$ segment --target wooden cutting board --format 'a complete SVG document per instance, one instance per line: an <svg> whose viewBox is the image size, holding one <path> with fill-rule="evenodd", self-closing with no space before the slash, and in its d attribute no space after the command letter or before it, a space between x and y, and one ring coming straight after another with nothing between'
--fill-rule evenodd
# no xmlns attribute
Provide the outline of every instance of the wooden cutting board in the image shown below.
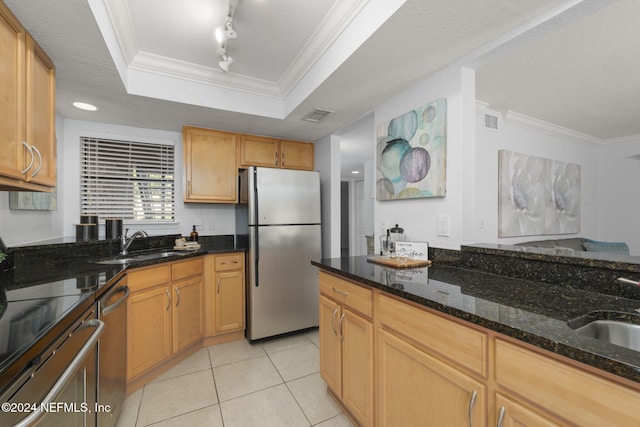
<svg viewBox="0 0 640 427"><path fill-rule="evenodd" d="M378 255L368 257L367 261L392 267L397 268L412 268L429 266L432 262L429 260L418 260L406 258L396 257L398 258L390 258Z"/></svg>

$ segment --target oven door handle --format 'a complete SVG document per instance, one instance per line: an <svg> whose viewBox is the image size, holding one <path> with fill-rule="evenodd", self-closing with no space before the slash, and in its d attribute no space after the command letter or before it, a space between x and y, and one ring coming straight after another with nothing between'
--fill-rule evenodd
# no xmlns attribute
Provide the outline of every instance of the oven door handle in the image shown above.
<svg viewBox="0 0 640 427"><path fill-rule="evenodd" d="M95 330L85 343L69 365L51 389L38 406L36 410L32 412L25 418L19 422L13 427L25 427L33 425L44 416L48 413L40 410L42 405L47 406L57 398L71 379L75 372L81 365L88 354L95 346L99 337L104 332L105 323L97 319L92 319L83 323L82 328L93 327Z"/></svg>
<svg viewBox="0 0 640 427"><path fill-rule="evenodd" d="M124 294L122 297L112 304L105 307L101 307L100 317L103 317L107 315L118 308L122 304L126 301L130 294L130 290L126 283L119 287L117 283L112 288L101 300L106 302L116 293L124 292Z"/></svg>

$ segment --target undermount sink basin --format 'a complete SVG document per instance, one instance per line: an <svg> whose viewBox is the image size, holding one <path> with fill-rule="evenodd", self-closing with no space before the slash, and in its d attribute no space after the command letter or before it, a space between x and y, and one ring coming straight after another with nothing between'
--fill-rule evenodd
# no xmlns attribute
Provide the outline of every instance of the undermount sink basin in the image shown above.
<svg viewBox="0 0 640 427"><path fill-rule="evenodd" d="M123 257L118 257L101 260L94 263L101 264L129 264L131 263L147 261L175 256L180 256L185 255L185 253L176 251L165 251L161 252L149 253L144 254L127 256Z"/></svg>
<svg viewBox="0 0 640 427"><path fill-rule="evenodd" d="M633 350L640 351L640 324L629 323L616 320L595 320L575 329L575 332L579 334L611 343L620 346L628 348Z"/></svg>

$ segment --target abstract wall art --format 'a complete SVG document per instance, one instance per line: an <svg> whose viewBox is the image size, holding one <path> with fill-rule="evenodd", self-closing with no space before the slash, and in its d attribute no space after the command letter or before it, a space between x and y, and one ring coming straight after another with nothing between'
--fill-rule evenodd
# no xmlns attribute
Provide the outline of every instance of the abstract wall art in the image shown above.
<svg viewBox="0 0 640 427"><path fill-rule="evenodd" d="M498 187L498 237L579 233L580 229L581 185L581 166L573 163L562 162L499 149L498 168L499 172Z"/></svg>
<svg viewBox="0 0 640 427"><path fill-rule="evenodd" d="M376 134L377 140L377 175L376 186L377 200L393 200L434 197L444 197L446 189L447 99L440 98L378 126Z"/></svg>

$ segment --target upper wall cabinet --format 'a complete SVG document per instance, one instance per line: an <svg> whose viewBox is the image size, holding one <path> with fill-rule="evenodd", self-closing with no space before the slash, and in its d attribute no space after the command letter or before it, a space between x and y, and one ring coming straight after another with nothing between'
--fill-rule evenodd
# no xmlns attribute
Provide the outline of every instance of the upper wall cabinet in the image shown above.
<svg viewBox="0 0 640 427"><path fill-rule="evenodd" d="M0 116L0 190L17 190L50 191L56 184L55 100L55 71L53 63L44 51L35 42L4 4L0 2L0 81L0 96L3 112Z"/></svg>
<svg viewBox="0 0 640 427"><path fill-rule="evenodd" d="M232 133L185 126L183 130L183 139L185 182L184 201L202 203L236 203L238 198L237 185L238 172L236 166L236 135Z"/></svg>
<svg viewBox="0 0 640 427"><path fill-rule="evenodd" d="M280 140L273 138L249 135L241 135L240 140L239 161L238 166L242 168L250 166L257 166L277 168L308 170L313 170L314 166L314 147L312 143L295 141Z"/></svg>

